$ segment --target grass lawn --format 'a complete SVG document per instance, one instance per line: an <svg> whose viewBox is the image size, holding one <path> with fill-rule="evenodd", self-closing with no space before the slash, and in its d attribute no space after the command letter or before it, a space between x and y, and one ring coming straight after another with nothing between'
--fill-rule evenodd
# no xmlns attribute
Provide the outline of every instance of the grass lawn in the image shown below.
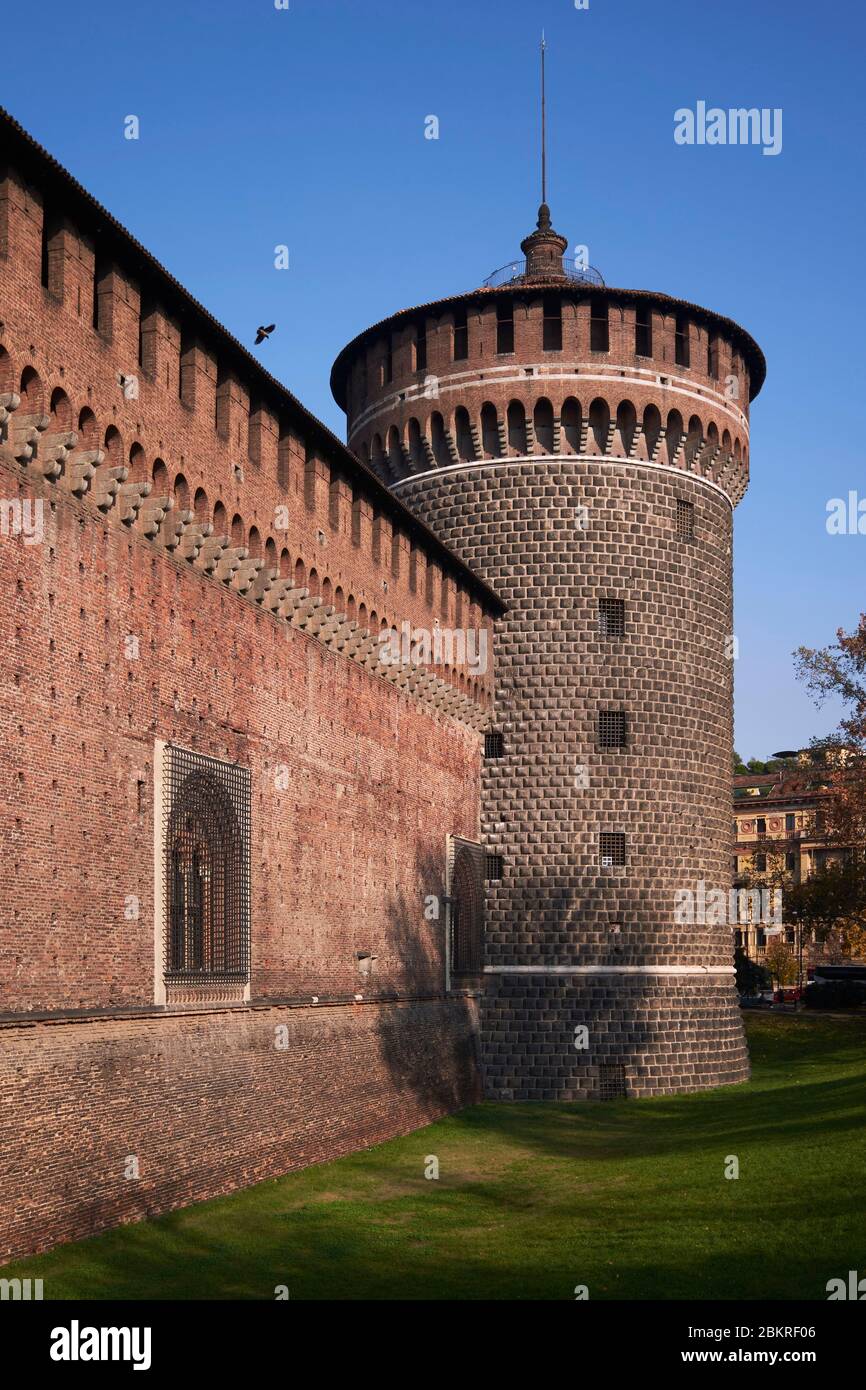
<svg viewBox="0 0 866 1390"><path fill-rule="evenodd" d="M2 1274L44 1278L45 1298L273 1298L276 1285L287 1285L292 1299L412 1298L570 1299L576 1284L587 1284L590 1298L826 1299L825 1282L854 1268L866 1275L866 1019L754 1014L746 1017L754 1074L750 1084L672 1099L555 1105L481 1104L401 1139L149 1222L131 1226L9 1266ZM438 1156L440 1179L424 1179L425 1155ZM739 1157L739 1180L724 1179L726 1156Z"/></svg>

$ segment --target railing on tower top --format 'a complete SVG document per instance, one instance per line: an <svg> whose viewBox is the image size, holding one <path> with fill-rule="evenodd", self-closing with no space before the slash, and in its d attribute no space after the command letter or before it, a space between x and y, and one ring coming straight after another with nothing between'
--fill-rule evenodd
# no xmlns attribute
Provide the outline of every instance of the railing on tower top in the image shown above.
<svg viewBox="0 0 866 1390"><path fill-rule="evenodd" d="M562 261L562 276L554 272L550 278L555 281L563 278L568 281L590 285L596 287L604 287L605 282L599 271L591 266L583 266L573 258L564 257ZM512 283L519 283L527 279L526 268L527 263L525 259L513 261L497 269L482 282L485 288L493 288ZM538 279L539 275L534 275L532 279Z"/></svg>

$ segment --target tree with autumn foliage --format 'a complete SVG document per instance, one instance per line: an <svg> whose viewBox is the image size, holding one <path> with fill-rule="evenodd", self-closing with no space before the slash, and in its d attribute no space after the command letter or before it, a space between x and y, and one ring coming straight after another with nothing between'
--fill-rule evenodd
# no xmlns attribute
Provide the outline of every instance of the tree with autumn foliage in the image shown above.
<svg viewBox="0 0 866 1390"><path fill-rule="evenodd" d="M836 634L836 642L823 649L800 648L794 653L797 673L820 708L829 697L836 697L842 701L845 711L837 730L829 737L812 741L815 751L822 754L828 769L829 803L827 813L827 835L839 844L866 853L866 614L861 614L857 629L850 634L839 628Z"/></svg>
<svg viewBox="0 0 866 1390"><path fill-rule="evenodd" d="M830 696L841 700L845 711L836 731L829 737L813 741L813 749L826 765L828 799L824 821L828 841L848 851L845 862L823 868L788 898L793 917L826 933L839 930L853 956L866 956L866 614L861 614L857 628L850 634L839 628L834 643L823 649L800 648L794 653L798 678L802 679L819 709Z"/></svg>

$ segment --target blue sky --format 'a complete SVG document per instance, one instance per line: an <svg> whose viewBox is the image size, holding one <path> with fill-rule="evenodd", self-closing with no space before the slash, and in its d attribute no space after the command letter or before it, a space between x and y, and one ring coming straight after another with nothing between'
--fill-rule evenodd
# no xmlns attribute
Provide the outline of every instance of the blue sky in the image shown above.
<svg viewBox="0 0 866 1390"><path fill-rule="evenodd" d="M543 24L549 41L550 181L554 225L575 243L584 243L609 284L665 291L707 305L741 322L760 342L768 358L768 380L752 411L752 487L736 514L737 747L746 758L804 744L836 723L832 706L818 713L794 678L791 653L798 644L825 645L840 625L850 630L863 606L866 536L828 536L826 502L855 488L865 498L864 437L864 18L852 0L731 0L708 7L689 0L593 0L584 12L570 0L354 0L294 0L282 11L270 0L150 0L142 5L46 0L18 10L7 40L0 101L244 342L260 321L279 324L262 361L341 436L344 422L327 389L330 363L345 340L394 309L470 288L516 253L538 209L537 42ZM772 158L756 147L675 145L674 110L707 105L783 108L783 151ZM290 246L291 270L273 269L273 247ZM140 140L123 139L124 117L140 117ZM440 118L440 140L424 140L425 116Z"/></svg>

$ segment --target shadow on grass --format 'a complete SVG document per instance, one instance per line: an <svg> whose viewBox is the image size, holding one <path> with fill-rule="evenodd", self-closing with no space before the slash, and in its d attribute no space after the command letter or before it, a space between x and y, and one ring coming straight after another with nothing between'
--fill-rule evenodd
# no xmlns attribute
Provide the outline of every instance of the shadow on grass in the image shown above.
<svg viewBox="0 0 866 1390"><path fill-rule="evenodd" d="M137 1226L126 1227L3 1271L44 1278L46 1297L272 1299L277 1285L286 1285L292 1299L570 1299L576 1284L586 1284L594 1298L825 1299L827 1280L862 1266L864 1242L864 1142L862 1136L866 1029L818 1028L805 1051L797 1025L749 1024L762 1058L753 1083L712 1092L637 1102L474 1106L405 1138ZM424 1157L433 1152L440 1158L440 1181L424 1180ZM740 1160L740 1180L725 1181L724 1164L731 1153Z"/></svg>

